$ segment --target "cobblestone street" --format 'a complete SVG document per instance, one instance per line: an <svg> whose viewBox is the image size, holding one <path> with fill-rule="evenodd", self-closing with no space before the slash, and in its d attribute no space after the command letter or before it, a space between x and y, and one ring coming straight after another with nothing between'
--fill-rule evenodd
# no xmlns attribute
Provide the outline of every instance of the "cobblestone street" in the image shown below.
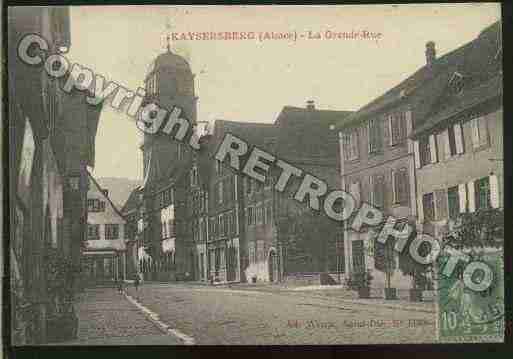
<svg viewBox="0 0 513 359"><path fill-rule="evenodd" d="M436 341L433 303L410 303L399 301L385 301L380 299L358 300L352 299L350 293L336 295L337 291L295 290L269 286L209 286L193 284L166 284L146 283L136 292L128 283L127 298L111 288L88 289L82 296L77 313L80 319L79 340L67 344L140 344L172 345L185 343L181 335L193 339L194 344L351 344L377 343L408 343L431 342ZM169 327L170 331L162 330L156 321Z"/></svg>
<svg viewBox="0 0 513 359"><path fill-rule="evenodd" d="M76 313L79 319L78 339L72 342L62 343L54 343L60 345L64 344L75 345L167 345L182 344L177 338L165 334L151 322L145 318L145 315L114 288L96 288L87 290L81 294Z"/></svg>

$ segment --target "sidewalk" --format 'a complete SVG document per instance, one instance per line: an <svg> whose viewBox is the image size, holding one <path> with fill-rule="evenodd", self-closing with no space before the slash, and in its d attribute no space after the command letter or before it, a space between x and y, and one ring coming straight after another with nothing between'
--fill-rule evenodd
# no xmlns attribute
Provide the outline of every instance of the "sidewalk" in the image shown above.
<svg viewBox="0 0 513 359"><path fill-rule="evenodd" d="M79 322L78 336L77 340L66 342L52 343L51 345L163 345L183 345L182 341L174 336L166 334L150 321L145 316L137 307L128 301L124 295L118 293L115 288L90 288L81 294L75 307Z"/></svg>
<svg viewBox="0 0 513 359"><path fill-rule="evenodd" d="M299 294L310 295L318 297L322 297L331 298L343 303L359 304L363 305L380 306L387 308L414 311L419 312L434 313L436 310L434 301L418 302L412 302L404 299L388 300L381 298L360 299L356 292L348 290L344 285L312 285L308 286L300 285L294 285L279 283L237 283L228 285L218 285L217 287L236 289L238 290L280 292L295 292Z"/></svg>

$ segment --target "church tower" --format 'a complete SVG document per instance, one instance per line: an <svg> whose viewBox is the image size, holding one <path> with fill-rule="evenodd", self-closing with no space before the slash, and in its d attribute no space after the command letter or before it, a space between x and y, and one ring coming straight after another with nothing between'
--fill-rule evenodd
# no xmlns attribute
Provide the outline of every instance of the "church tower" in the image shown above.
<svg viewBox="0 0 513 359"><path fill-rule="evenodd" d="M167 51L159 55L150 65L145 80L146 95L143 104L154 103L170 112L175 105L182 109L181 117L188 119L192 127L196 124L197 106L197 100L194 87L194 77L189 64L185 59L171 50L168 35ZM187 143L177 141L169 135L159 133L154 135L144 133L144 140L141 148L143 152L143 175L145 186L172 174L191 157L191 149Z"/></svg>

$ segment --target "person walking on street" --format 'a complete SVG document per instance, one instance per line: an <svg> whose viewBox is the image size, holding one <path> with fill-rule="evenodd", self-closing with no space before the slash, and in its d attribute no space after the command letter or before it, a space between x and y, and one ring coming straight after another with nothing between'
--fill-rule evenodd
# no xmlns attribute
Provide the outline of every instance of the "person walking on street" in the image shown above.
<svg viewBox="0 0 513 359"><path fill-rule="evenodd" d="M140 279L138 274L136 274L134 278L134 286L137 293L138 289L140 283Z"/></svg>
<svg viewBox="0 0 513 359"><path fill-rule="evenodd" d="M121 294L125 293L124 292L124 288L123 284L124 284L122 279L118 279L117 288L118 286L118 292Z"/></svg>

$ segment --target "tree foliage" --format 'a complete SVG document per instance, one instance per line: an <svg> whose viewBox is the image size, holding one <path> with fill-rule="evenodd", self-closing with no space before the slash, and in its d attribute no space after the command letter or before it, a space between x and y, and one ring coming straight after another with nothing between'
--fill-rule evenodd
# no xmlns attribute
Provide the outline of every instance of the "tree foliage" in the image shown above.
<svg viewBox="0 0 513 359"><path fill-rule="evenodd" d="M341 228L338 222L333 221L326 216L310 210L307 210L299 213L286 214L280 218L277 222L281 243L286 249L288 253L301 253L310 256L316 265L319 271L327 271L328 256L334 254L337 238L341 232Z"/></svg>
<svg viewBox="0 0 513 359"><path fill-rule="evenodd" d="M455 220L451 230L448 231L443 241L444 246L449 246L457 250L485 248L502 248L504 239L504 213L501 209L488 208L482 209L472 213L463 213Z"/></svg>

